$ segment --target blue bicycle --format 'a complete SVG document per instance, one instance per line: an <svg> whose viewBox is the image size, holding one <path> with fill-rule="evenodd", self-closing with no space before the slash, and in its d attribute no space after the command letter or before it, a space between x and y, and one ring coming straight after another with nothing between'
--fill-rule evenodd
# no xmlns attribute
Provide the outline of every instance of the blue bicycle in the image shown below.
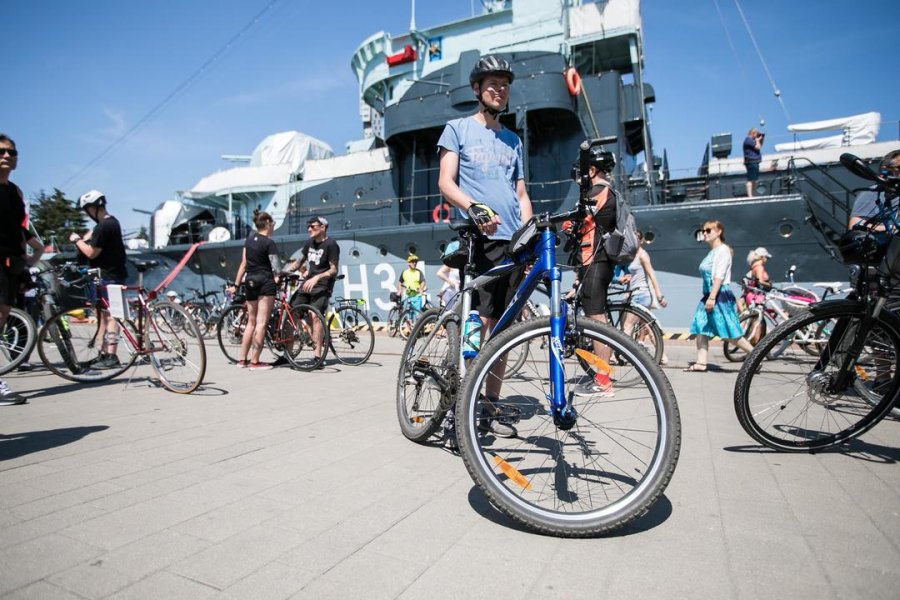
<svg viewBox="0 0 900 600"><path fill-rule="evenodd" d="M464 272L461 298L456 309L447 312L427 311L415 325L401 359L397 391L398 417L404 436L422 443L438 432L448 410L454 407L459 450L473 480L497 508L536 531L567 537L591 536L612 531L645 514L663 492L675 469L680 447L680 418L674 393L663 372L643 348L616 329L569 313L561 292L562 267L556 263L556 225L566 220L584 218L589 181L581 180L582 198L574 212L533 217L513 238L511 260L477 277L473 271L471 242ZM470 311L472 291L527 264L532 265L511 302L475 359L467 362L462 355L463 316ZM550 290L551 315L516 323L516 318L537 286L543 282ZM608 373L615 387L586 397L576 394L598 369ZM595 354L593 341L610 348L618 360L615 367ZM467 241L478 233L466 222L450 224ZM582 144L582 164L592 144Z"/></svg>

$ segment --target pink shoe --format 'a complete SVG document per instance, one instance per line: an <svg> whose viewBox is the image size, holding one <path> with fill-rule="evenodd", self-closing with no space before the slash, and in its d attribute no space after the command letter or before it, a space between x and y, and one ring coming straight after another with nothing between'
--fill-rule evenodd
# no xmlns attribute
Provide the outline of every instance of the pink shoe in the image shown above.
<svg viewBox="0 0 900 600"><path fill-rule="evenodd" d="M248 367L249 364L247 360L239 360L236 364L237 368L244 368Z"/></svg>
<svg viewBox="0 0 900 600"><path fill-rule="evenodd" d="M252 363L252 361L249 365L249 371L256 371L269 370L274 369L272 365L268 363Z"/></svg>

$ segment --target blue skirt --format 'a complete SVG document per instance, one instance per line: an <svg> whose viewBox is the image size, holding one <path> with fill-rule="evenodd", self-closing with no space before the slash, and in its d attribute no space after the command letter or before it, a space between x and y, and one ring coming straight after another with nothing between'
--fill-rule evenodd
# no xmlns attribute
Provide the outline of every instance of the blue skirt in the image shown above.
<svg viewBox="0 0 900 600"><path fill-rule="evenodd" d="M731 290L725 289L719 291L713 310L709 312L706 311L705 304L708 295L704 295L697 307L691 324L690 333L710 337L718 337L724 339L734 339L742 336L743 334L738 317L735 298Z"/></svg>

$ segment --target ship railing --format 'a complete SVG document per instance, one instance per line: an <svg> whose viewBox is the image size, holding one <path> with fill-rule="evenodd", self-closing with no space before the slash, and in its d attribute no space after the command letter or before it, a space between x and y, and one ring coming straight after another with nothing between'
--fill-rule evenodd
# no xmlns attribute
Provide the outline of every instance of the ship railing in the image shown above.
<svg viewBox="0 0 900 600"><path fill-rule="evenodd" d="M788 170L791 176L792 185L802 182L808 185L824 197L828 198L829 203L816 202L818 207L828 212L832 219L836 220L842 229L846 227L852 206L852 198L854 194L854 190L848 187L810 159L805 157L791 157L788 162ZM805 163L804 167L808 170L813 170L832 183L836 187L831 190L821 183L803 173L800 168L799 162Z"/></svg>

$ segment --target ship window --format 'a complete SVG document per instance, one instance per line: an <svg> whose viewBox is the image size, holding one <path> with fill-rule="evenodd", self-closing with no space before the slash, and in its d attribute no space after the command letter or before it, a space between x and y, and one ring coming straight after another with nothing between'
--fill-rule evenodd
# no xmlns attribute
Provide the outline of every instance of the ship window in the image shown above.
<svg viewBox="0 0 900 600"><path fill-rule="evenodd" d="M321 202L323 203L327 203L330 199L330 195L328 192L324 192L321 196Z"/></svg>
<svg viewBox="0 0 900 600"><path fill-rule="evenodd" d="M443 254L446 249L447 244L445 242L441 242L438 247L439 252L442 254Z"/></svg>
<svg viewBox="0 0 900 600"><path fill-rule="evenodd" d="M225 255L221 255L219 258L219 265L221 268L225 268L228 264Z"/></svg>
<svg viewBox="0 0 900 600"><path fill-rule="evenodd" d="M356 247L352 247L350 251L350 255L354 258L359 258L360 254L360 250Z"/></svg>
<svg viewBox="0 0 900 600"><path fill-rule="evenodd" d="M386 256L388 255L388 251L387 247L382 245L383 246L379 246L379 254L382 256Z"/></svg>
<svg viewBox="0 0 900 600"><path fill-rule="evenodd" d="M408 250L408 254L417 254L417 247L414 245L409 245L407 249Z"/></svg>
<svg viewBox="0 0 900 600"><path fill-rule="evenodd" d="M785 222L780 224L778 229L779 235L785 238L788 238L792 236L794 231L794 227L791 223Z"/></svg>
<svg viewBox="0 0 900 600"><path fill-rule="evenodd" d="M364 193L364 191L362 188L358 188L355 192L355 197L358 201L359 200L363 197Z"/></svg>
<svg viewBox="0 0 900 600"><path fill-rule="evenodd" d="M655 233L651 231L648 231L643 234L643 239L645 243L649 245L652 244L655 238Z"/></svg>

